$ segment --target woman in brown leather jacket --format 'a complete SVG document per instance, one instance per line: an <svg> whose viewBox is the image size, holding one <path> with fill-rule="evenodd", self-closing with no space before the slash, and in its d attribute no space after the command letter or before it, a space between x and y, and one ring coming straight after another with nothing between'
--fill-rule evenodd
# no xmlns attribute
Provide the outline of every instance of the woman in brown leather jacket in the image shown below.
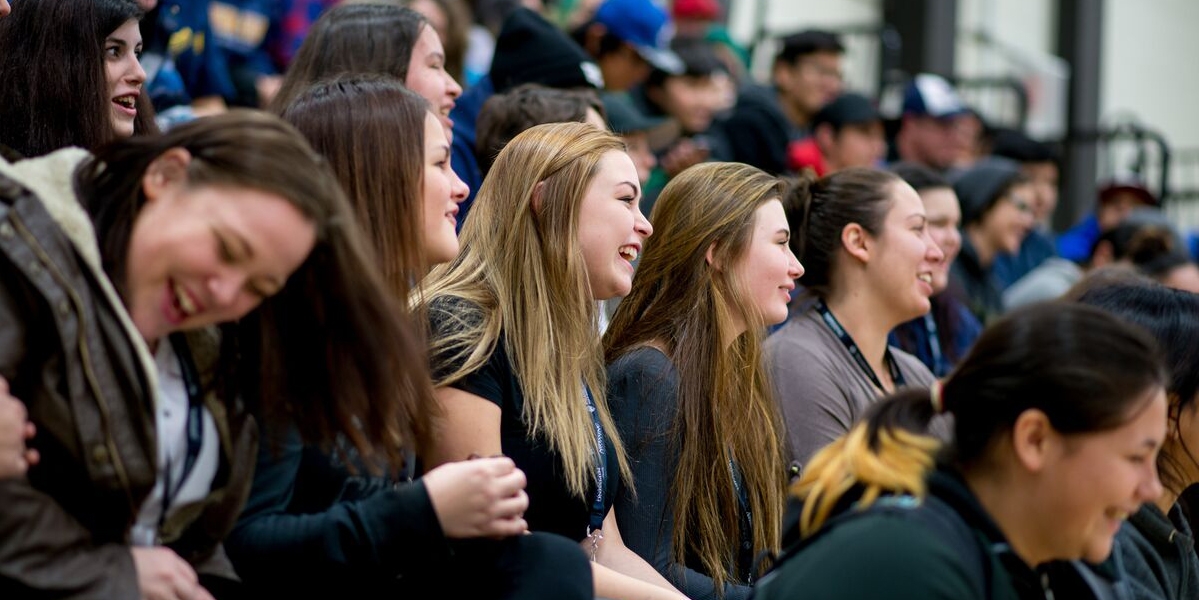
<svg viewBox="0 0 1199 600"><path fill-rule="evenodd" d="M289 125L261 113L236 112L182 126L161 137L131 138L100 150L95 157L72 149L0 167L0 374L25 406L38 433L28 443L41 457L25 476L0 481L0 597L143 598L210 598L197 573L236 579L220 547L247 495L258 435L240 399L260 402L262 411L292 414L305 438L326 444L342 431L352 446L391 468L399 468L405 451L427 438L428 374L413 355L420 351L419 337L386 290L340 189L322 160ZM210 326L237 321L219 334Z"/></svg>

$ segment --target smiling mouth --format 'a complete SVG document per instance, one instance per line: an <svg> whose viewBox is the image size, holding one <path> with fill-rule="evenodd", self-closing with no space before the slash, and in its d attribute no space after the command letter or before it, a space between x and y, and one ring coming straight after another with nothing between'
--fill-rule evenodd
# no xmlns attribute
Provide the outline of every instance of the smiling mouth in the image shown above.
<svg viewBox="0 0 1199 600"><path fill-rule="evenodd" d="M133 95L118 96L111 101L117 105L129 110L136 110L136 99Z"/></svg>
<svg viewBox="0 0 1199 600"><path fill-rule="evenodd" d="M933 277L931 273L922 273L917 275L918 279L932 286L933 281Z"/></svg>
<svg viewBox="0 0 1199 600"><path fill-rule="evenodd" d="M632 246L623 246L617 251L626 261L632 262L636 260L639 254L638 249Z"/></svg>
<svg viewBox="0 0 1199 600"><path fill-rule="evenodd" d="M193 315L198 312L198 308L192 300L182 285L175 283L172 287L173 292L175 297L176 305L185 318Z"/></svg>

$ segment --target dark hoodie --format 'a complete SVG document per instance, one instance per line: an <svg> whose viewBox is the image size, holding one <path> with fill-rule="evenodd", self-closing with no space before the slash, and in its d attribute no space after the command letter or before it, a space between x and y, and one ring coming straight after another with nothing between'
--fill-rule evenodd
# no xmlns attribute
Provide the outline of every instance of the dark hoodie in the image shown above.
<svg viewBox="0 0 1199 600"><path fill-rule="evenodd" d="M1073 563L1059 563L1034 571L1010 549L1005 537L957 472L942 466L928 480L929 497L919 503L907 496L881 498L876 506L860 513L842 512L802 544L794 555L785 554L772 572L758 582L754 599L811 598L918 600L937 599L1039 600L1108 597L1094 593L1089 584L1116 578L1118 563L1096 575L1083 575ZM798 501L792 501L784 531L797 532Z"/></svg>
<svg viewBox="0 0 1199 600"><path fill-rule="evenodd" d="M1137 600L1199 599L1199 563L1191 530L1181 508L1176 504L1166 516L1154 504L1146 504L1123 525L1117 535L1113 553L1123 561L1133 598Z"/></svg>

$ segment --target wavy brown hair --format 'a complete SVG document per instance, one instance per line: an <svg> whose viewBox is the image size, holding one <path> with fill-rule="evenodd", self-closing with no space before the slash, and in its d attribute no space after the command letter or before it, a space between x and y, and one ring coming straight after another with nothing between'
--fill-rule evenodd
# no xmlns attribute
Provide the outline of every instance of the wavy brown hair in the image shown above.
<svg viewBox="0 0 1199 600"><path fill-rule="evenodd" d="M596 439L580 382L590 385L603 429L607 432L624 481L631 481L624 448L613 425L605 400L606 378L598 336L598 306L593 299L578 238L580 206L605 154L626 151L621 138L586 123L556 123L535 126L517 136L499 153L489 177L485 179L460 236L462 251L455 261L434 268L424 283L422 305L436 319L447 319L451 324L430 341L435 373L449 370L435 380L435 386L447 386L480 369L494 352L501 335L525 399L523 419L533 436L542 435L562 460L563 477L572 493L583 499L595 476ZM466 301L469 311L438 310L448 300ZM534 208L534 191L541 182L540 207Z"/></svg>
<svg viewBox="0 0 1199 600"><path fill-rule="evenodd" d="M719 591L730 577L728 565L735 565L741 540L739 503L728 467L734 460L741 470L754 524L752 535L754 551L778 551L786 482L782 422L763 366L761 347L764 324L742 292L736 269L715 269L705 259L710 247L715 265L737 265L744 257L754 232L756 209L768 202L781 199L782 187L780 181L751 166L737 163L708 163L686 170L664 187L651 216L656 232L646 243L630 294L622 301L604 338L605 358L609 364L635 348L652 344L663 349L678 372L677 413L672 432L679 463L671 487L674 528L672 546L675 560L682 564L687 556L697 557ZM738 320L750 326L728 344L728 337Z"/></svg>
<svg viewBox="0 0 1199 600"><path fill-rule="evenodd" d="M219 186L257 190L281 196L316 226L317 238L314 249L278 293L225 332L222 360L236 360L236 389L261 408L269 420L274 414L296 423L305 439L328 447L342 435L373 465L380 459L394 469L403 463L405 449L422 450L430 439L429 409L433 404L421 336L381 278L374 255L328 165L294 128L276 117L261 112L236 110L179 126L162 136L135 137L104 147L76 173L76 188L95 225L104 268L122 294L130 235L135 219L146 202L141 182L148 166L166 151L180 147L192 155L187 167L188 187Z"/></svg>

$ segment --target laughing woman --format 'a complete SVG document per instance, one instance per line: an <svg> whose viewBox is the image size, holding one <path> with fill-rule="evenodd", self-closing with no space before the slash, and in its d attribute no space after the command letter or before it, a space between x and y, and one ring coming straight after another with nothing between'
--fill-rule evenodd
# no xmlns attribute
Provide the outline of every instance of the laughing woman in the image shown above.
<svg viewBox="0 0 1199 600"><path fill-rule="evenodd" d="M754 578L753 559L761 551L778 552L786 478L782 421L773 400L761 358L761 339L766 327L786 319L789 293L804 270L789 248L789 229L781 201L780 181L750 166L734 163L710 163L685 170L665 187L652 214L657 233L645 246L631 294L623 300L605 337L613 418L629 453L637 493L622 491L614 507L627 544L691 599L748 598Z"/></svg>
<svg viewBox="0 0 1199 600"><path fill-rule="evenodd" d="M429 434L420 404L431 401L421 369L412 366L420 341L411 325L395 317L398 308L375 273L371 254L328 167L290 126L262 113L233 112L180 127L164 136L135 137L101 149L94 158L74 148L0 167L0 270L1 374L26 406L38 433L31 442L41 459L24 478L0 482L0 590L5 597L138 598L209 598L204 587L236 579L220 544L233 525L247 494L258 435L242 399L258 404L263 414L295 414L305 438L316 444L333 442L333 431L348 431L354 449L395 469L403 462L403 447L417 447ZM218 342L210 325L234 321Z"/></svg>
<svg viewBox="0 0 1199 600"><path fill-rule="evenodd" d="M786 422L793 459L803 465L814 452L846 432L877 399L905 385L926 387L934 380L930 371L916 357L888 345L888 333L898 325L930 311L933 274L944 255L928 233L924 204L914 190L892 173L865 169L848 169L817 180L798 180L788 192L793 249L805 266L805 294L798 299L802 310L766 341L777 396Z"/></svg>
<svg viewBox="0 0 1199 600"><path fill-rule="evenodd" d="M364 473L361 459L348 464L329 451L301 441L287 420L271 420L263 425L274 445L261 449L250 500L228 545L240 575L262 595L285 594L365 598L424 597L438 595L479 598L590 598L590 577L583 553L567 539L526 534L524 475L507 457L447 463L422 474ZM296 97L283 114L328 158L377 251L385 278L396 297L406 299L410 285L433 265L454 259L459 249L452 216L468 191L449 166L449 146L438 118L423 99L391 78L356 76L318 83ZM468 561L455 541L485 536L504 539L488 545L494 552ZM456 578L448 574L455 567L471 571L472 578Z"/></svg>
<svg viewBox="0 0 1199 600"><path fill-rule="evenodd" d="M1084 292L1079 299L1081 303L1098 307L1144 329L1157 339L1172 375L1165 389L1168 406L1167 439L1156 459L1156 468L1164 490L1161 497L1140 507L1121 527L1116 537L1115 550L1121 557L1134 598L1138 600L1179 600L1199 597L1199 559L1184 505L1179 500L1185 490L1199 483L1199 386L1199 351L1194 342L1199 333L1199 295L1149 283L1105 285Z"/></svg>
<svg viewBox="0 0 1199 600"><path fill-rule="evenodd" d="M1166 435L1166 374L1153 339L1144 332L1094 307L1046 303L1015 312L992 325L942 385L900 392L871 407L863 422L814 457L802 479L792 488L800 515L799 533L804 538L755 589L756 598L884 598L904 600L1088 598L1097 579L1078 578L1079 564L1055 561L1101 562L1112 553L1113 539L1123 520L1163 492L1153 460ZM953 415L953 431L944 447L927 432L929 423L939 412Z"/></svg>
<svg viewBox="0 0 1199 600"><path fill-rule="evenodd" d="M139 27L142 11L134 0L24 0L14 3L12 14L0 20L0 95L0 144L23 156L39 156L70 145L93 149L115 138L156 131L150 104L140 91L147 77L138 60L142 45Z"/></svg>
<svg viewBox="0 0 1199 600"><path fill-rule="evenodd" d="M561 123L536 126L515 137L499 154L461 234L463 251L452 263L435 268L424 284L424 307L432 324L432 350L436 390L444 415L434 453L434 464L502 453L513 458L528 477L529 507L525 514L530 530L557 533L581 544L592 558L596 596L608 598L679 598L679 594L656 571L624 545L612 507L621 479L628 482L629 464L607 410L605 376L598 330L597 301L628 294L632 279L632 263L653 229L637 208L640 194L636 171L619 138L588 124Z"/></svg>

